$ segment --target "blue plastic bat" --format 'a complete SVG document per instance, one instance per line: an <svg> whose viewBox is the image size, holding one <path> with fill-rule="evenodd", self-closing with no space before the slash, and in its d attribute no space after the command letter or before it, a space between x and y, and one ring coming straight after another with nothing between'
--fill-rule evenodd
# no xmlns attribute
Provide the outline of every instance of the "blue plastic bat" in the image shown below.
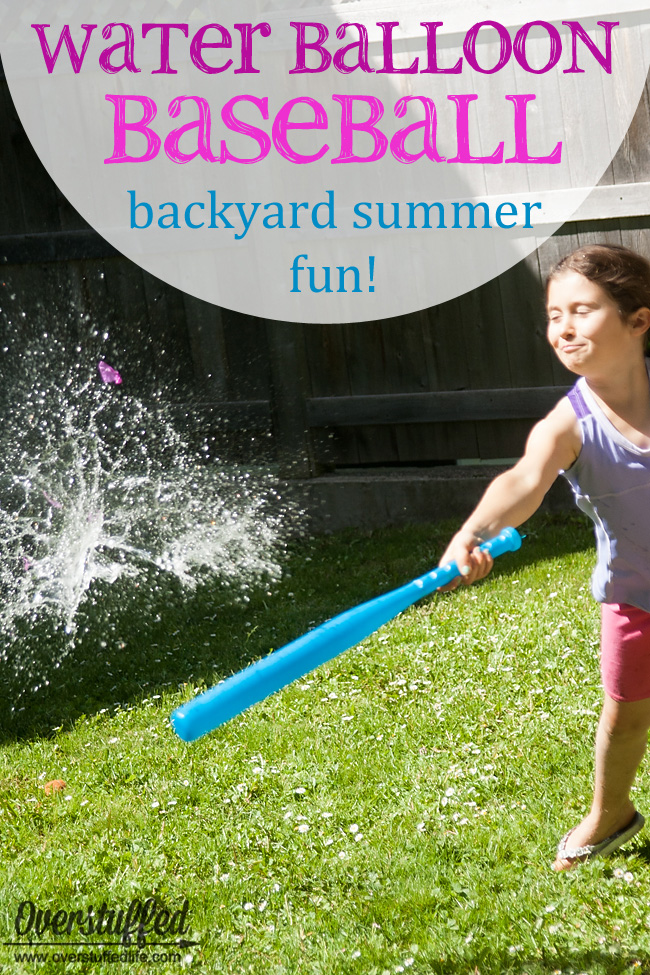
<svg viewBox="0 0 650 975"><path fill-rule="evenodd" d="M415 602L461 575L456 564L452 562L429 572L399 588L345 611L199 695L176 709L171 716L172 726L181 739L190 742L208 733L237 715L346 650L354 646ZM513 528L505 528L499 535L479 546L494 557L521 548L521 535Z"/></svg>

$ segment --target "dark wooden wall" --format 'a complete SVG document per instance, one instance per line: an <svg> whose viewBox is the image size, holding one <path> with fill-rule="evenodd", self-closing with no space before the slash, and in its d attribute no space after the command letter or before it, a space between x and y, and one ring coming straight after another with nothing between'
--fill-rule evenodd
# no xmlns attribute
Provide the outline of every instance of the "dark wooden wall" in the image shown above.
<svg viewBox="0 0 650 975"><path fill-rule="evenodd" d="M287 474L308 476L336 468L454 463L459 460L507 458L519 455L533 420L548 410L571 381L547 347L540 280L557 258L581 243L603 240L631 245L650 257L649 216L625 211L625 195L633 184L650 184L650 101L647 88L628 134L601 183L620 185L622 203L591 218L568 224L528 259L480 288L450 302L403 317L359 324L299 325L257 319L200 302L157 280L117 253L87 225L60 194L35 155L15 113L4 77L0 78L0 324L6 335L15 331L19 316L23 334L48 332L71 344L89 342L91 326L110 335L101 351L145 397L162 386L181 409L199 416L204 429L223 434L225 443L267 443Z"/></svg>

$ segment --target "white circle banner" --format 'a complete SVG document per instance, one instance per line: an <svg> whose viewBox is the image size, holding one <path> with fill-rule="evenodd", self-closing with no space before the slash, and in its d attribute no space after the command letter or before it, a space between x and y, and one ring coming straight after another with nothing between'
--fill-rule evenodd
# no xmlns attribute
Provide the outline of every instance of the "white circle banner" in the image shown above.
<svg viewBox="0 0 650 975"><path fill-rule="evenodd" d="M49 174L86 220L122 253L164 281L209 302L262 317L297 322L365 321L408 313L452 298L484 283L525 257L572 215L600 179L625 134L643 90L650 59L646 8L633 3L554 0L540 3L491 0L388 3L384 0L236 0L20 0L0 0L3 65L21 121Z"/></svg>

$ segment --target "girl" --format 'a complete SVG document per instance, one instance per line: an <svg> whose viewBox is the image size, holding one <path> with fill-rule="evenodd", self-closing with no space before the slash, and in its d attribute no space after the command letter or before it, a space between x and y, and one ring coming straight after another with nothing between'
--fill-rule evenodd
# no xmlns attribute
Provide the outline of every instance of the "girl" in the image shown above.
<svg viewBox="0 0 650 975"><path fill-rule="evenodd" d="M510 524L519 525L534 513L559 472L571 482L578 506L594 520L598 561L592 579L592 592L601 603L601 671L604 688L604 703L596 737L594 793L590 813L561 839L553 869L562 872L591 857L614 852L641 829L645 821L631 803L630 790L646 746L650 717L650 365L644 354L650 322L650 262L623 247L596 245L578 249L555 266L547 281L548 340L562 363L580 377L567 396L531 431L522 460L491 483L477 507L451 541L440 562L457 561L466 585L487 576L493 560L476 546Z"/></svg>

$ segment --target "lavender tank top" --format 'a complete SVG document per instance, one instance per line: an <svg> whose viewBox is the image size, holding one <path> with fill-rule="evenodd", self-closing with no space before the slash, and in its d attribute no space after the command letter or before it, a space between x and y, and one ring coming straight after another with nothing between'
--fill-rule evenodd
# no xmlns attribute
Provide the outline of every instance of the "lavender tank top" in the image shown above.
<svg viewBox="0 0 650 975"><path fill-rule="evenodd" d="M609 603L629 603L650 613L650 450L635 446L617 430L598 405L582 376L567 395L579 421L582 437L582 446L579 456L568 470L561 472L571 485L578 505L594 522L597 547L597 563L592 576L592 592L597 601Z"/></svg>

